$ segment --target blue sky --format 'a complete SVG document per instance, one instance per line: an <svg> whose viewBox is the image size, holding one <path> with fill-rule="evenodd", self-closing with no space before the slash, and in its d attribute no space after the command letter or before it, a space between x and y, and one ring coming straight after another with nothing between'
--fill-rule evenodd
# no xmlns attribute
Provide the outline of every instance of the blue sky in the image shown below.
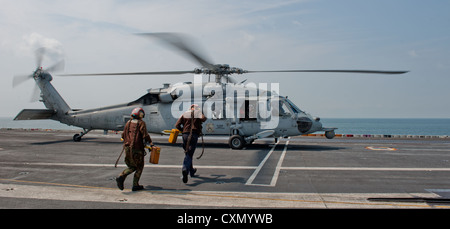
<svg viewBox="0 0 450 229"><path fill-rule="evenodd" d="M3 82L0 87L0 117L14 117L22 108L45 108L41 103L28 103L34 86L31 81L12 89L12 77L16 74L30 73L35 69L33 50L40 46L46 46L55 51L43 64L48 66L61 56L66 59L66 73L110 72L175 70L192 70L198 65L157 42L132 35L141 32L180 32L190 34L215 63L224 63L250 70L305 69L345 69L410 70L407 74L399 76L348 74L248 74L237 77L253 82L280 82L280 93L287 96L302 109L318 117L359 118L450 118L450 29L450 1L388 0L365 1L351 0L249 1L184 1L102 0L92 1L18 0L12 1L0 0L0 67ZM193 75L168 77L147 77L143 76L125 77L70 78L54 77L53 84L72 108L90 108L132 101L144 94L147 89L162 87L163 83L193 81Z"/></svg>

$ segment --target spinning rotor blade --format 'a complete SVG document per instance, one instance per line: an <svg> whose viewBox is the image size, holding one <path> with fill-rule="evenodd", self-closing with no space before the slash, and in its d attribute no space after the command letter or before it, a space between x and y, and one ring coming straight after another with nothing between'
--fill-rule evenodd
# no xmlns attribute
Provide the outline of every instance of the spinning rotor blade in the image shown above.
<svg viewBox="0 0 450 229"><path fill-rule="evenodd" d="M64 58L50 67L46 69L42 70L42 65L44 57L48 52L47 51L45 47L38 48L35 52L36 64L36 69L34 73L33 74L19 75L15 75L13 79L13 87L15 87L28 80L33 79L33 76L34 78L36 73L38 76L41 72L54 72L63 71L65 66ZM40 73L37 73L39 71ZM39 90L34 90L37 91ZM37 93L32 93L35 94ZM32 96L35 97L37 96Z"/></svg>
<svg viewBox="0 0 450 229"><path fill-rule="evenodd" d="M23 83L24 82L33 78L34 74L28 74L26 75L15 75L13 79L13 87L15 87ZM65 61L63 60L60 61L47 69L46 69L43 71L50 72L56 72L64 70L65 65ZM38 63L36 64L41 64L42 58L37 55L36 55L38 59L36 62ZM38 52L37 50L36 54ZM39 66L38 69L40 68Z"/></svg>
<svg viewBox="0 0 450 229"><path fill-rule="evenodd" d="M40 90L37 84L35 84L34 87L33 91L30 98L30 102L33 102L31 103L39 101L40 95Z"/></svg>
<svg viewBox="0 0 450 229"><path fill-rule="evenodd" d="M303 72L316 73L322 72L323 73L352 73L375 74L402 74L408 71L388 71L366 70L280 70L258 71L249 71L234 67L231 67L227 64L214 64L210 59L205 57L194 44L192 39L186 35L178 33L138 33L137 35L149 38L158 39L162 41L167 45L181 52L197 63L198 63L203 67L188 71L172 71L150 72L136 72L114 73L75 74L62 74L58 76L106 76L129 75L167 75L190 74L195 74L216 75L216 83L220 83L224 78L227 82L238 83L235 79L229 76L233 74L256 73L282 73L295 72L299 73Z"/></svg>
<svg viewBox="0 0 450 229"><path fill-rule="evenodd" d="M185 35L177 33L140 33L139 35L148 37L153 38L157 38L163 41L181 51L189 56L201 65L201 66L212 70L216 68L208 58L205 58L205 55L201 55L191 42L188 42L189 38Z"/></svg>
<svg viewBox="0 0 450 229"><path fill-rule="evenodd" d="M63 71L65 67L65 61L63 60L60 61L50 67L46 69L45 70L45 71L50 72L56 72Z"/></svg>
<svg viewBox="0 0 450 229"><path fill-rule="evenodd" d="M33 78L33 74L29 74L25 75L15 75L13 79L13 87L16 87L26 81Z"/></svg>
<svg viewBox="0 0 450 229"><path fill-rule="evenodd" d="M104 73L84 74L58 74L58 76L105 76L124 75L174 75L183 74L194 73L196 72L191 70L189 71L172 71L152 72L138 72L118 73Z"/></svg>
<svg viewBox="0 0 450 229"><path fill-rule="evenodd" d="M46 52L46 49L43 47L42 47L35 50L36 64L36 68L40 68L42 65L43 59Z"/></svg>
<svg viewBox="0 0 450 229"><path fill-rule="evenodd" d="M267 71L246 71L246 73L273 73L278 72L280 73L297 72L326 73L355 73L374 74L403 74L409 72L407 71L387 71L367 70L275 70L269 71L271 70Z"/></svg>

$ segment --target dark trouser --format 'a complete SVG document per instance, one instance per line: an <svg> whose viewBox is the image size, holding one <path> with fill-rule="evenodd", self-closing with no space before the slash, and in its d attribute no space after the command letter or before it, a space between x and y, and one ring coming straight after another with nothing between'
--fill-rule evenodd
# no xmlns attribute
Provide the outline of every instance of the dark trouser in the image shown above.
<svg viewBox="0 0 450 229"><path fill-rule="evenodd" d="M189 133L184 133L182 134L183 142L183 148L185 151L185 158L184 158L182 170L184 171L188 171L192 177L194 175L193 162L193 155L196 148L197 143L199 135L198 133L193 132L191 138L189 145L189 148L186 153L186 149L187 143L188 141Z"/></svg>
<svg viewBox="0 0 450 229"><path fill-rule="evenodd" d="M139 185L139 181L144 167L144 153L143 151L134 149L132 151L128 145L125 149L125 162L128 168L127 168L119 175L125 178L130 174L134 172L135 172L133 180L133 186L137 186Z"/></svg>

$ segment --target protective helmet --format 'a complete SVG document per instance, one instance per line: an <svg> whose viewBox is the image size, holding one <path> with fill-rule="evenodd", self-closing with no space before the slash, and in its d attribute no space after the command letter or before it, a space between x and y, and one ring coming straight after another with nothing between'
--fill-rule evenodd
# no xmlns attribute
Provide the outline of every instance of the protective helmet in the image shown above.
<svg viewBox="0 0 450 229"><path fill-rule="evenodd" d="M133 110L131 113L131 117L136 118L141 118L140 116L140 112L142 112L143 115L142 118L146 115L145 114L144 110L140 107L138 107L134 109Z"/></svg>

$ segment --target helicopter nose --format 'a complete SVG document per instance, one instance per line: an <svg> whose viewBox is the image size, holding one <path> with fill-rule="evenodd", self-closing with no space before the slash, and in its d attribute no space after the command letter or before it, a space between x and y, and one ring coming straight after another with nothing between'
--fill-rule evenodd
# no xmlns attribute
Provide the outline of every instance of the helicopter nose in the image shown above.
<svg viewBox="0 0 450 229"><path fill-rule="evenodd" d="M319 117L312 117L311 115L304 113L297 119L297 125L298 129L302 134L311 133L322 130L322 124Z"/></svg>
<svg viewBox="0 0 450 229"><path fill-rule="evenodd" d="M320 131L322 128L322 123L320 122L320 118L318 117L314 117L313 120L314 120L313 123L311 130L314 132L316 131Z"/></svg>

